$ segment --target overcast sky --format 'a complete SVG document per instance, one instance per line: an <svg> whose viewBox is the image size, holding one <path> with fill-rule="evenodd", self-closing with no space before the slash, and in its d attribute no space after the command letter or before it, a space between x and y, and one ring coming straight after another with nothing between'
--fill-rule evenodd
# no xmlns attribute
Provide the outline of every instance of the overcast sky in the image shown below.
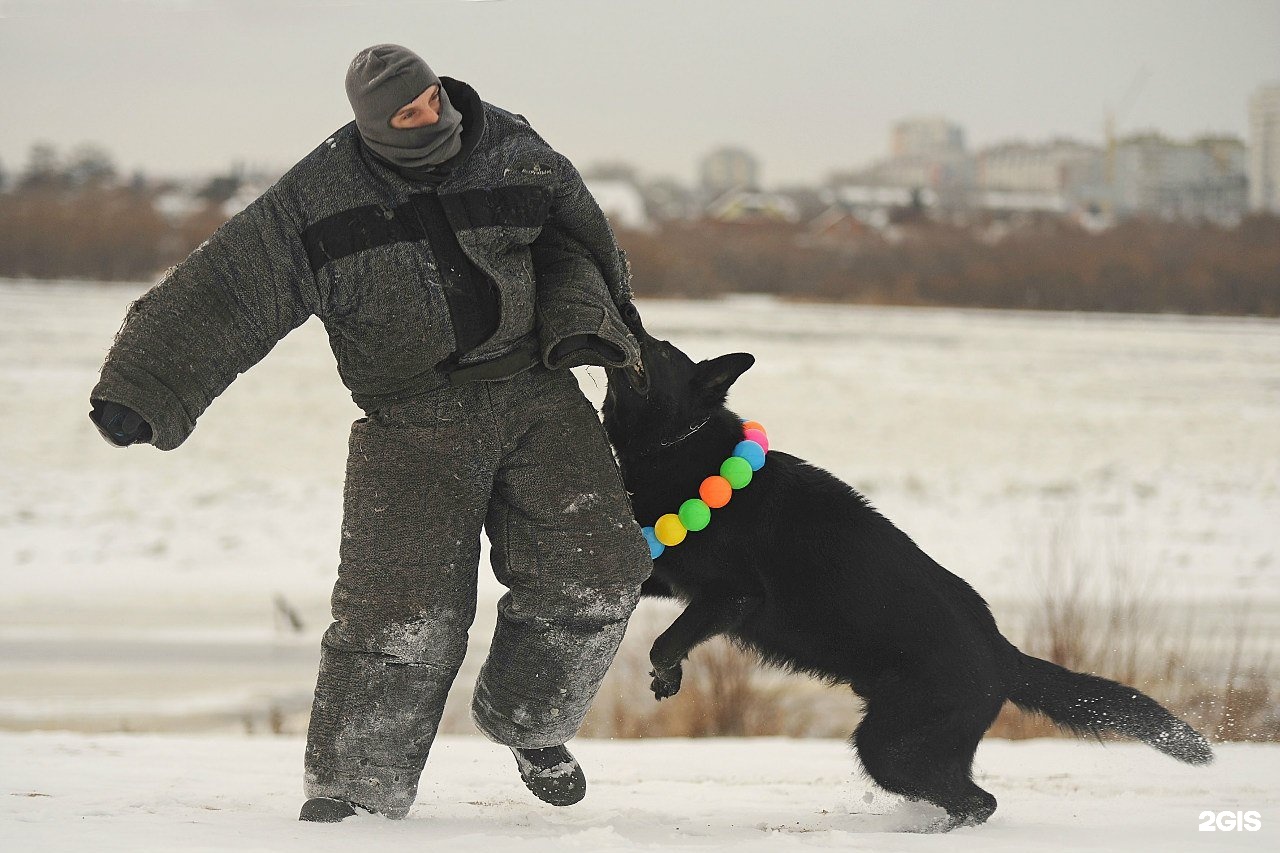
<svg viewBox="0 0 1280 853"><path fill-rule="evenodd" d="M0 0L0 164L11 173L21 168L33 141L50 141L64 151L82 142L99 142L125 167L170 175L222 171L236 161L283 171L351 117L342 87L346 65L360 47L389 40L419 52L438 73L466 80L487 100L525 115L549 142L583 167L602 161L627 160L647 176L692 180L699 157L720 144L741 145L761 159L765 185L815 181L833 170L860 166L886 153L889 124L903 116L942 115L964 126L971 147L1013 138L1033 139L1064 135L1100 142L1106 108L1118 106L1121 132L1152 128L1183 138L1208 132L1247 135L1247 99L1262 83L1280 83L1280 3L1275 0L972 0L965 2L902 0L439 0L360 2L309 0Z"/></svg>

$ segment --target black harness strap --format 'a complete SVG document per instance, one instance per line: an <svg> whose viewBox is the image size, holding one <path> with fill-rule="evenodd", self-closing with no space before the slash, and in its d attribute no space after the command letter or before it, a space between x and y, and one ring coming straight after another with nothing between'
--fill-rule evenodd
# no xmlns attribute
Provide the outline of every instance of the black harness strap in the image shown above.
<svg viewBox="0 0 1280 853"><path fill-rule="evenodd" d="M445 227L452 235L456 231L492 226L542 227L550 211L552 195L548 188L537 186L507 186L491 190L477 189L454 193L415 193L403 204L392 207L365 205L325 217L303 230L301 236L312 271L317 272L330 262L367 250L394 243L429 239L425 216L421 219L414 212L428 208L427 200L434 201L428 209L441 216Z"/></svg>

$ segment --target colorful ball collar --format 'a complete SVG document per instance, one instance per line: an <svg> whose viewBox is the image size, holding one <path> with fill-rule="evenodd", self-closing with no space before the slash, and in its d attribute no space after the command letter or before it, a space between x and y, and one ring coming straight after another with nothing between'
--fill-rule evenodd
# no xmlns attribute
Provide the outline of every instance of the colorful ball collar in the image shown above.
<svg viewBox="0 0 1280 853"><path fill-rule="evenodd" d="M688 533L701 531L709 525L713 509L719 509L728 504L734 491L746 487L751 481L754 473L764 466L769 446L767 435L763 426L756 421L743 421L744 437L735 447L731 456L720 466L719 474L705 478L699 488L699 497L684 501L677 512L665 514L658 519L653 526L641 528L649 547L651 559L656 559L668 548L684 541Z"/></svg>

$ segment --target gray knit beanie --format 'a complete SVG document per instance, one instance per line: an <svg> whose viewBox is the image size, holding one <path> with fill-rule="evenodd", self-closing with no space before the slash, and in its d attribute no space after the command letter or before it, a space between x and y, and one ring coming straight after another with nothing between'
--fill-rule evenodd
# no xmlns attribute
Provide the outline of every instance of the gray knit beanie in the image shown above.
<svg viewBox="0 0 1280 853"><path fill-rule="evenodd" d="M440 115L436 124L415 128L392 128L389 121L399 109L417 98L429 87L440 83L439 78L419 56L406 48L392 44L380 44L362 50L355 56L346 74L345 87L362 139L374 152L393 165L414 169L439 165L457 154L461 146L461 114L452 106L444 89L440 88Z"/></svg>

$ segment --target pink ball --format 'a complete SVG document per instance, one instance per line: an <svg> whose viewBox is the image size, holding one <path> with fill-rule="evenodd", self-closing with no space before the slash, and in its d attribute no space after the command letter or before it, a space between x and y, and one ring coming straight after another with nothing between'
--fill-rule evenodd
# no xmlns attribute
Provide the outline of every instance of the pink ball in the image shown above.
<svg viewBox="0 0 1280 853"><path fill-rule="evenodd" d="M763 450L767 453L769 449L768 439L764 432L754 429L749 429L744 432L744 440L754 441L760 445Z"/></svg>

